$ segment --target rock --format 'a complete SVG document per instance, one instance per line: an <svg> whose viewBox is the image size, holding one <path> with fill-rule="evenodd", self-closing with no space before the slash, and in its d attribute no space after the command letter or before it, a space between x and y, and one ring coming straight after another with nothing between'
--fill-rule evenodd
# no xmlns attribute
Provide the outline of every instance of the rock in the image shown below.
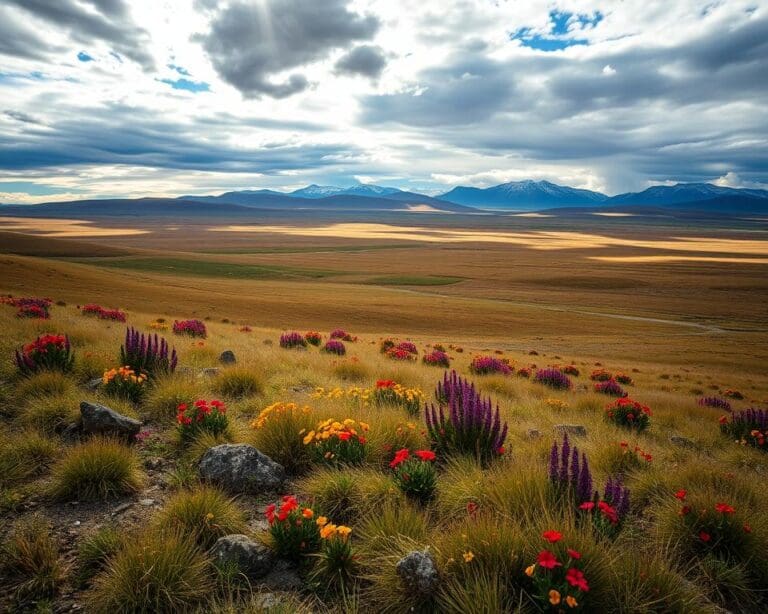
<svg viewBox="0 0 768 614"><path fill-rule="evenodd" d="M214 367L212 368L204 368L200 371L202 376L211 377L215 377L219 374L220 370L219 368Z"/></svg>
<svg viewBox="0 0 768 614"><path fill-rule="evenodd" d="M103 380L99 377L100 378L94 378L90 380L86 383L86 388L91 391L94 391L98 389L102 384Z"/></svg>
<svg viewBox="0 0 768 614"><path fill-rule="evenodd" d="M247 444L222 444L208 449L199 463L199 474L204 481L218 485L233 494L258 494L268 491L276 490L281 485L285 478L285 468L274 461L254 447Z"/></svg>
<svg viewBox="0 0 768 614"><path fill-rule="evenodd" d="M211 549L210 553L216 563L219 567L234 566L240 572L252 579L262 578L272 571L275 563L275 556L272 550L266 546L249 538L248 536L240 534L233 534L219 538Z"/></svg>
<svg viewBox="0 0 768 614"><path fill-rule="evenodd" d="M560 433L565 434L584 437L587 435L587 430L585 426L579 425L560 424L553 427L555 431Z"/></svg>
<svg viewBox="0 0 768 614"><path fill-rule="evenodd" d="M541 436L541 432L537 429L531 428L526 431L526 434L527 438L532 440L539 439Z"/></svg>
<svg viewBox="0 0 768 614"><path fill-rule="evenodd" d="M691 440L685 437L678 435L673 435L669 437L670 443L679 447L694 450L698 449L697 444Z"/></svg>
<svg viewBox="0 0 768 614"><path fill-rule="evenodd" d="M80 440L82 433L82 425L78 422L69 424L61 433L62 440L68 443L76 443Z"/></svg>
<svg viewBox="0 0 768 614"><path fill-rule="evenodd" d="M428 596L434 594L439 584L439 576L433 560L427 549L424 551L412 551L396 563L396 572L407 589L422 596Z"/></svg>
<svg viewBox="0 0 768 614"><path fill-rule="evenodd" d="M290 563L284 560L277 560L272 569L267 575L260 580L259 584L270 590L287 592L301 590L305 589L306 585L297 571Z"/></svg>
<svg viewBox="0 0 768 614"><path fill-rule="evenodd" d="M234 352L230 350L225 350L220 354L219 358L219 362L223 364L228 365L235 364L237 361Z"/></svg>
<svg viewBox="0 0 768 614"><path fill-rule="evenodd" d="M150 498L145 498L147 499L143 499L139 500L139 504L143 506L148 507L152 506L155 504L155 500Z"/></svg>
<svg viewBox="0 0 768 614"><path fill-rule="evenodd" d="M100 434L119 437L124 439L131 443L135 441L135 437L141 429L141 422L118 413L107 407L99 404L83 401L80 405L82 432L87 435Z"/></svg>
<svg viewBox="0 0 768 614"><path fill-rule="evenodd" d="M112 512L113 515L116 515L128 510L129 509L133 506L133 502L127 502L117 506Z"/></svg>

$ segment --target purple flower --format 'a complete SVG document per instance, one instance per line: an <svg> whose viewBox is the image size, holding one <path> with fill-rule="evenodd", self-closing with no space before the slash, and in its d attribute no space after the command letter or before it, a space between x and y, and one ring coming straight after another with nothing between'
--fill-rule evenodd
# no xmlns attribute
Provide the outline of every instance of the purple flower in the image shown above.
<svg viewBox="0 0 768 614"><path fill-rule="evenodd" d="M709 407L729 412L732 410L730 402L728 400L718 397L712 396L714 397L703 397L698 400L698 405L705 407Z"/></svg>
<svg viewBox="0 0 768 614"><path fill-rule="evenodd" d="M121 348L121 364L129 366L138 373L142 372L150 376L154 376L164 373L173 373L177 367L178 357L175 349L169 351L169 346L166 340L156 334L148 335L141 333L133 327L129 327L126 331L125 341Z"/></svg>
<svg viewBox="0 0 768 614"><path fill-rule="evenodd" d="M552 388L566 390L572 388L572 383L569 377L563 373L558 369L552 368L538 369L533 380L537 382L548 386Z"/></svg>
<svg viewBox="0 0 768 614"><path fill-rule="evenodd" d="M304 348L307 346L307 342L303 335L299 332L293 331L294 332L283 333L280 338L279 346L285 349L300 348Z"/></svg>
<svg viewBox="0 0 768 614"><path fill-rule="evenodd" d="M343 342L335 339L332 339L327 342L323 348L323 352L339 355L341 356L346 354L346 348Z"/></svg>
<svg viewBox="0 0 768 614"><path fill-rule="evenodd" d="M596 383L594 386L596 392L616 397L625 397L627 394L615 379L610 379L609 380Z"/></svg>
<svg viewBox="0 0 768 614"><path fill-rule="evenodd" d="M509 366L506 361L490 356L477 356L472 361L469 368L471 372L478 375L483 374L498 373L503 375L507 375L511 374L512 370Z"/></svg>

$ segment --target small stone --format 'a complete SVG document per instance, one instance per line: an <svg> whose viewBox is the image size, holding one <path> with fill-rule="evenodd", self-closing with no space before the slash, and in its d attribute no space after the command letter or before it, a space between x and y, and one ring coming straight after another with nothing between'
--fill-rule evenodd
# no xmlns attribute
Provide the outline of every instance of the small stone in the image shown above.
<svg viewBox="0 0 768 614"><path fill-rule="evenodd" d="M91 391L95 391L96 390L101 386L103 382L102 378L93 378L86 383L86 388Z"/></svg>
<svg viewBox="0 0 768 614"><path fill-rule="evenodd" d="M581 425L560 424L553 427L555 431L560 433L565 434L584 437L587 435L587 430L585 426Z"/></svg>
<svg viewBox="0 0 768 614"><path fill-rule="evenodd" d="M234 565L238 571L253 579L264 577L274 569L275 555L273 551L262 543L257 542L242 534L233 534L219 538L211 549L211 555L218 566L223 567Z"/></svg>
<svg viewBox="0 0 768 614"><path fill-rule="evenodd" d="M396 563L396 572L407 589L419 595L426 596L433 595L437 589L439 582L439 576L433 560L428 550L422 551L412 551Z"/></svg>
<svg viewBox="0 0 768 614"><path fill-rule="evenodd" d="M113 516L121 513L129 509L133 506L133 502L127 502L117 506L112 512Z"/></svg>
<svg viewBox="0 0 768 614"><path fill-rule="evenodd" d="M235 364L237 361L234 352L231 350L225 350L220 354L219 358L219 362L223 364L228 365Z"/></svg>
<svg viewBox="0 0 768 614"><path fill-rule="evenodd" d="M526 430L526 434L527 438L532 440L539 439L541 436L541 432L537 429L533 428Z"/></svg>
<svg viewBox="0 0 768 614"><path fill-rule="evenodd" d="M147 507L154 505L155 501L154 499L148 498L146 499L141 499L139 502L140 505Z"/></svg>
<svg viewBox="0 0 768 614"><path fill-rule="evenodd" d="M247 444L222 444L208 449L203 456L199 464L199 472L203 481L215 484L234 494L258 494L275 490L281 486L285 478L285 470L283 466L277 463L254 447Z"/></svg>
<svg viewBox="0 0 768 614"><path fill-rule="evenodd" d="M124 439L132 444L141 428L141 422L123 415L103 405L83 401L80 405L82 432L86 434L94 434L115 436Z"/></svg>

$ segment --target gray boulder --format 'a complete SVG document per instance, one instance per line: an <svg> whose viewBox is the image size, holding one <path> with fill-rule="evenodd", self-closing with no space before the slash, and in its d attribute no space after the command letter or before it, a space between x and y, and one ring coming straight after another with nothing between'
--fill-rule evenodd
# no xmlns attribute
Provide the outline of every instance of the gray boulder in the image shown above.
<svg viewBox="0 0 768 614"><path fill-rule="evenodd" d="M585 437L587 434L587 430L585 426L581 425L560 424L553 427L556 432L563 434Z"/></svg>
<svg viewBox="0 0 768 614"><path fill-rule="evenodd" d="M84 401L80 403L81 423L82 433L86 435L106 435L120 438L130 442L134 441L141 428L141 422L123 415L103 405Z"/></svg>
<svg viewBox="0 0 768 614"><path fill-rule="evenodd" d="M421 596L429 596L434 594L438 587L439 583L439 575L435 566L434 561L428 550L422 551L412 551L396 563L396 571L401 580L406 588L410 591Z"/></svg>
<svg viewBox="0 0 768 614"><path fill-rule="evenodd" d="M230 350L225 350L220 354L219 358L219 362L222 364L229 365L237 363L234 352Z"/></svg>
<svg viewBox="0 0 768 614"><path fill-rule="evenodd" d="M266 546L249 538L248 536L240 534L233 534L219 538L212 548L210 553L217 565L221 567L232 565L240 572L252 579L262 578L272 571L275 563L275 556L272 550Z"/></svg>
<svg viewBox="0 0 768 614"><path fill-rule="evenodd" d="M247 444L222 444L211 448L206 451L199 464L199 473L202 480L219 486L233 494L258 494L278 489L285 478L285 470L283 466L277 463L254 447Z"/></svg>

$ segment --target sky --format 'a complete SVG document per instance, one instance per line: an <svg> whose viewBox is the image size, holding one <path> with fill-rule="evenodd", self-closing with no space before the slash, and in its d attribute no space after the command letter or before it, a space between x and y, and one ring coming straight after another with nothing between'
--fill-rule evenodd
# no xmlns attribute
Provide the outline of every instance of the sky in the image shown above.
<svg viewBox="0 0 768 614"><path fill-rule="evenodd" d="M615 194L667 183L707 181L727 186L768 188L768 1L628 0L515 1L509 0L1 0L0 5L0 203L27 203L102 197L174 196L262 188L290 190L312 183L344 186L368 182L436 195L459 185L484 187L528 178Z"/></svg>

